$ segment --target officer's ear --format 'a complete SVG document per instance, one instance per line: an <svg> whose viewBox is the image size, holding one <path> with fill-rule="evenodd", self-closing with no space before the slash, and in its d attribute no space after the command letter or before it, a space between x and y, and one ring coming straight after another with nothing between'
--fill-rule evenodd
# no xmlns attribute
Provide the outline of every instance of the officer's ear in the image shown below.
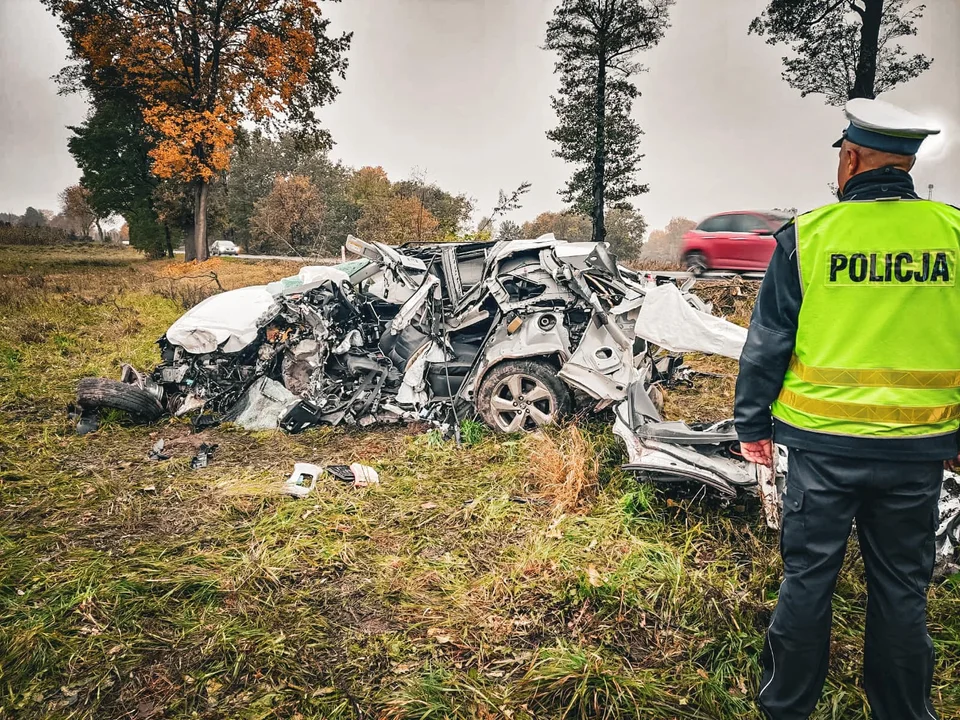
<svg viewBox="0 0 960 720"><path fill-rule="evenodd" d="M863 159L858 149L850 145L847 144L845 160L849 176L852 177L860 171L863 165Z"/></svg>
<svg viewBox="0 0 960 720"><path fill-rule="evenodd" d="M859 154L851 143L845 141L842 145L839 152L838 177L838 188L842 192L849 180L859 172L862 164L862 160Z"/></svg>

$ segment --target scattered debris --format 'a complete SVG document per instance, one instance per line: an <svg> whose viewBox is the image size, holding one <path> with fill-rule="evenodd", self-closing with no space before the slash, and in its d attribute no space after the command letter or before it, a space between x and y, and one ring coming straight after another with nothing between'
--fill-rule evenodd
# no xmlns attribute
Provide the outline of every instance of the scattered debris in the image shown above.
<svg viewBox="0 0 960 720"><path fill-rule="evenodd" d="M284 489L286 493L298 497L305 497L315 488L318 477L324 470L318 465L307 463L296 463L293 471L285 483Z"/></svg>
<svg viewBox="0 0 960 720"><path fill-rule="evenodd" d="M78 435L82 436L95 431L99 430L99 415L93 412L81 414L76 426L76 431Z"/></svg>
<svg viewBox="0 0 960 720"><path fill-rule="evenodd" d="M332 465L324 467L309 463L296 463L293 472L284 484L285 493L298 497L303 497L309 494L315 487L320 475L325 472L337 480L352 483L354 487L361 488L379 484L379 476L376 470L368 466L357 463L349 465Z"/></svg>
<svg viewBox="0 0 960 720"><path fill-rule="evenodd" d="M212 457L218 446L217 444L210 444L202 443L199 447L196 455L191 460L190 467L194 470L201 469L207 467Z"/></svg>
<svg viewBox="0 0 960 720"><path fill-rule="evenodd" d="M147 457L151 461L159 461L168 460L170 456L164 453L164 440L161 438L153 445Z"/></svg>
<svg viewBox="0 0 960 720"><path fill-rule="evenodd" d="M492 428L507 432L538 428L576 410L615 410L614 432L626 443L629 461L623 468L660 480L698 483L728 501L745 494L761 496L767 525L777 527L788 458L781 451L776 468L759 470L743 461L732 420L703 425L663 422L663 387L692 383L693 371L683 363L683 352L703 352L738 357L747 331L711 314L712 306L690 292L692 280L679 287L672 278L638 273L617 264L606 243L567 243L548 235L537 239L490 243L447 243L394 247L349 237L345 248L362 259L331 268L303 268L298 275L272 284L220 293L182 315L159 341L161 363L148 375L125 365L120 381L86 377L78 385L78 433L96 431L98 409L114 407L148 423L165 414L191 417L196 431L228 420L249 429L299 432L316 424L370 426L378 423L415 421L459 430L461 419L479 417ZM938 536L938 568L952 563L960 546L960 484L945 482ZM334 476L364 488L379 481L375 470L356 464ZM738 282L713 299L724 309L745 301ZM215 446L202 446L190 467L205 467ZM546 536L559 534L559 523Z"/></svg>

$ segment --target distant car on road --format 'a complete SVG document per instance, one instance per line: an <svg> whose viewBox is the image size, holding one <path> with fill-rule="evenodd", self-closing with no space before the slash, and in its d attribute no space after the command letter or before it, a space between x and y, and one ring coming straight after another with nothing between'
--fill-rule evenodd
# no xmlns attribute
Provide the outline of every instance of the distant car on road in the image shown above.
<svg viewBox="0 0 960 720"><path fill-rule="evenodd" d="M684 235L682 249L682 259L686 267L695 275L700 275L709 270L750 271L765 271L776 246L773 233L792 218L791 214L780 211L738 211L718 214L706 218L695 228Z"/></svg>
<svg viewBox="0 0 960 720"><path fill-rule="evenodd" d="M239 247L231 241L221 240L213 243L210 249L211 256L219 256L228 255L239 256Z"/></svg>

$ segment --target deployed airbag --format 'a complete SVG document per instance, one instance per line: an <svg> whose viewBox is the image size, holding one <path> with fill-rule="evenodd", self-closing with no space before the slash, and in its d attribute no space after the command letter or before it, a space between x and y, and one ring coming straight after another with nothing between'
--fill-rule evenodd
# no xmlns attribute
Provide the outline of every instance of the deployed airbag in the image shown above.
<svg viewBox="0 0 960 720"><path fill-rule="evenodd" d="M190 353L200 355L214 352L219 348L226 353L239 352L255 340L264 317L277 314L273 295L263 286L252 286L218 294L208 298L189 310L170 327L166 334L167 339L171 344L180 346Z"/></svg>

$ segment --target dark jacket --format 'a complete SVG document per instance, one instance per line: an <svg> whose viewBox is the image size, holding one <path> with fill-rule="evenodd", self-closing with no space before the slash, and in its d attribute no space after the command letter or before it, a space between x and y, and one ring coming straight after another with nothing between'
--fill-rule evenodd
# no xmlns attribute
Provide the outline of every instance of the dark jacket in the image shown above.
<svg viewBox="0 0 960 720"><path fill-rule="evenodd" d="M777 245L764 279L753 313L747 339L740 361L734 413L737 432L741 441L748 442L774 437L777 443L804 450L855 457L913 461L940 460L957 457L957 437L953 434L937 437L890 439L852 437L811 432L772 418L770 407L779 394L793 352L802 297L800 276L796 255L797 238L795 225L792 221L775 234ZM908 173L890 166L858 175L849 180L840 201L865 201L896 197L917 199L912 178Z"/></svg>

